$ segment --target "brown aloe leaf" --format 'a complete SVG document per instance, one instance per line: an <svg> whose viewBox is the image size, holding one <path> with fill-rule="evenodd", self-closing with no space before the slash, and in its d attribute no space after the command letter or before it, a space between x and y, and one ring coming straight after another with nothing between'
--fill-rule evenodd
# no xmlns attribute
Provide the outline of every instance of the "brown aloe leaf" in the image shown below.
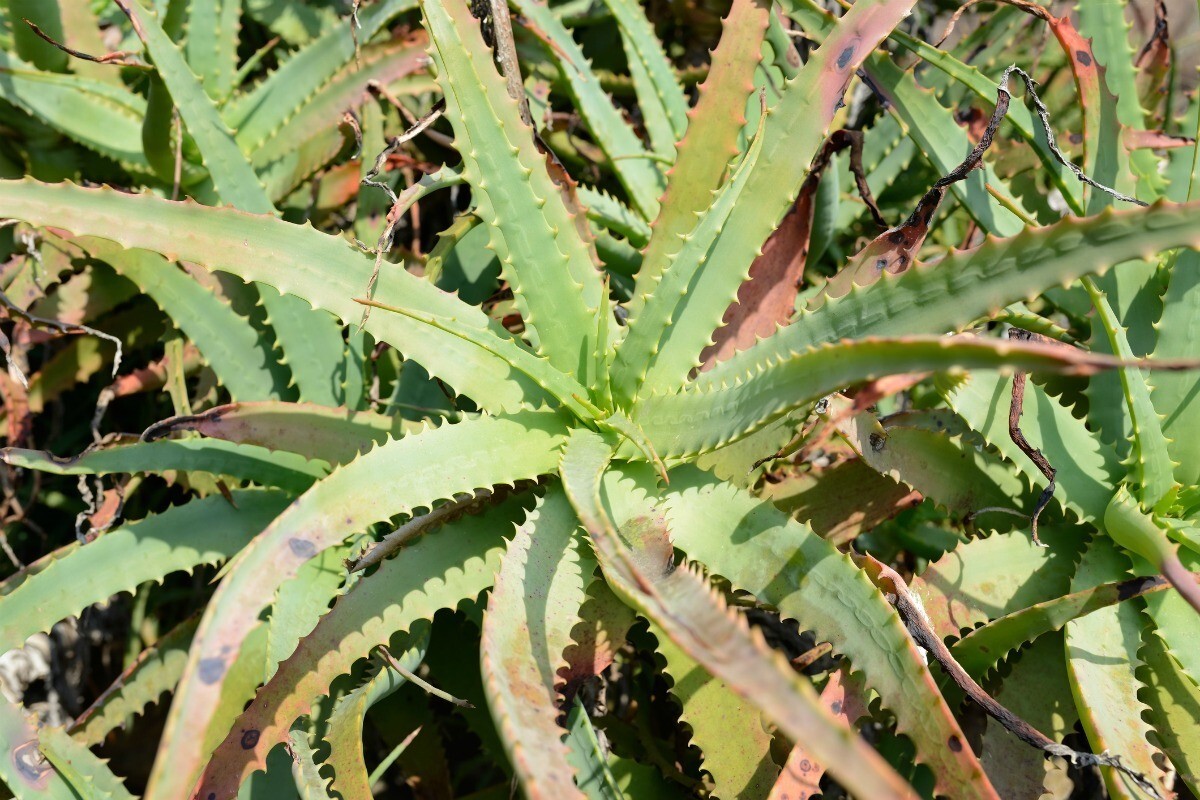
<svg viewBox="0 0 1200 800"><path fill-rule="evenodd" d="M812 757L802 745L797 744L792 748L781 774L771 790L767 800L788 800L815 797L821 794L820 780L825 774L825 767ZM848 669L844 668L832 672L820 696L821 703L835 716L852 726L860 719L868 714L867 704L864 689L859 682L855 681Z"/></svg>
<svg viewBox="0 0 1200 800"><path fill-rule="evenodd" d="M814 205L822 175L834 154L849 148L851 169L859 192L880 228L886 227L872 196L862 169L862 132L842 129L831 134L817 155L793 205L751 266L748 280L738 288L736 300L727 307L720 327L713 332L713 343L706 348L701 357L705 369L775 332L778 327L787 324L794 314L796 292L805 271L815 210Z"/></svg>

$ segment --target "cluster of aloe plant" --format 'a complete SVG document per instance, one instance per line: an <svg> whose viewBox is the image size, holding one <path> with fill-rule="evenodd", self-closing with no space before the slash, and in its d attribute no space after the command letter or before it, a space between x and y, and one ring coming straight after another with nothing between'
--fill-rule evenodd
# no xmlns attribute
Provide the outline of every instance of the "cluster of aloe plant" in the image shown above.
<svg viewBox="0 0 1200 800"><path fill-rule="evenodd" d="M710 59L697 68L633 0L517 1L6 0L0 62L0 217L4 225L4 421L0 655L103 603L129 606L113 670L96 669L83 707L56 726L13 686L0 702L0 789L20 798L227 798L510 797L516 782L527 798L720 797L1064 797L1102 781L1111 798L1200 793L1200 645L1195 636L1200 558L1200 347L1200 212L1196 134L1200 111L1185 65L1175 64L1162 4L1145 48L1135 54L1121 4L1086 0L1063 18L1027 0L964 13L948 45L935 40L944 20L914 0L859 0L834 14L813 0L732 0ZM1041 84L1026 103L1009 81L1012 63Z"/></svg>

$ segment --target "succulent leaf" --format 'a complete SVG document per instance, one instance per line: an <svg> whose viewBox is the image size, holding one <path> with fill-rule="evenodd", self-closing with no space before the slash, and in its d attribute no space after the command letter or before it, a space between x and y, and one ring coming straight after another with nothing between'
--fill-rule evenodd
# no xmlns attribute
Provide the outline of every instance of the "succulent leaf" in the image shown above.
<svg viewBox="0 0 1200 800"><path fill-rule="evenodd" d="M916 794L874 751L864 747L853 732L821 705L812 686L801 680L781 658L714 594L706 579L686 565L676 568L665 522L643 497L631 496L629 485L611 481L607 505L603 477L613 453L612 445L590 430L576 429L564 449L561 469L566 493L589 534L604 574L617 593L660 627L693 658L772 718L789 737L805 743L849 789L867 796L908 798ZM624 519L619 533L607 507L615 506Z"/></svg>
<svg viewBox="0 0 1200 800"><path fill-rule="evenodd" d="M977 760L968 747L947 746L947 742L965 743L964 734L943 700L926 665L895 612L867 577L842 553L776 509L695 469L673 469L670 490L664 494L668 519L680 549L732 583L734 590L750 592L761 602L779 610L784 619L797 619L802 629L815 631L819 640L828 641L862 674L867 686L880 694L883 705L897 715L897 729L914 740L918 761L933 768L938 791L961 797L996 797ZM730 539L744 543L735 550L728 547Z"/></svg>
<svg viewBox="0 0 1200 800"><path fill-rule="evenodd" d="M284 739L292 722L310 711L315 698L328 693L330 683L398 632L420 632L437 611L473 599L490 585L504 549L503 533L521 518L522 506L515 499L484 514L459 520L438 534L422 538L353 586L334 606L258 694L210 760L194 793L202 798L215 791L218 796L234 796L240 783L253 771L262 769L271 746ZM455 540L455 547L444 546L446 540Z"/></svg>
<svg viewBox="0 0 1200 800"><path fill-rule="evenodd" d="M551 489L517 531L503 560L484 616L481 645L481 667L488 704L512 764L529 798L581 798L585 796L576 786L564 739L566 731L555 721L561 712L556 705L558 674L595 565L595 561L581 550L578 521L564 494Z"/></svg>
<svg viewBox="0 0 1200 800"><path fill-rule="evenodd" d="M257 538L236 560L205 611L182 682L171 709L171 719L187 719L190 725L204 725L233 658L277 588L295 575L298 569L313 556L375 523L431 506L458 493L534 478L553 469L566 434L563 420L551 412L526 411L507 417L481 417L388 442L332 473L306 493ZM208 755L196 739L175 739L160 755L161 763L173 763L173 774L160 785L168 797L172 791L187 792ZM380 494L376 480L388 474L403 488Z"/></svg>
<svg viewBox="0 0 1200 800"><path fill-rule="evenodd" d="M592 382L590 354L599 346L594 338L596 314L607 313L607 301L587 247L579 235L572 214L547 171L545 159L534 146L533 132L521 119L515 100L511 99L464 1L452 0L446 3L424 3L423 7L432 45L430 52L436 64L468 181L477 191L476 210L492 231L491 246L500 258L504 275L514 288L527 331L552 366L588 385ZM537 14L540 5L526 10Z"/></svg>

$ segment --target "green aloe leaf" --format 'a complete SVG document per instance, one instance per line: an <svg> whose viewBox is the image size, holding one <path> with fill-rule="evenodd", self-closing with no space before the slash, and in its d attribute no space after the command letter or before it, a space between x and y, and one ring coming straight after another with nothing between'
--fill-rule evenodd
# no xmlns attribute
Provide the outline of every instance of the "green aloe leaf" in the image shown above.
<svg viewBox="0 0 1200 800"><path fill-rule="evenodd" d="M735 591L745 591L817 635L845 656L897 718L897 730L914 741L917 761L932 768L938 793L948 796L994 798L994 793L923 659L893 608L847 556L769 504L693 468L677 468L671 472L671 483L663 498L675 545L716 574L728 579Z"/></svg>
<svg viewBox="0 0 1200 800"><path fill-rule="evenodd" d="M213 753L196 788L200 795L232 796L248 774L264 767L266 756L272 746L285 738L293 721L310 712L315 699L328 693L332 680L350 671L354 663L401 631L422 636L437 610L455 607L490 587L504 551L504 535L524 514L520 503L514 500L476 517L465 517L436 534L422 538L382 565L379 570L356 583L338 602L256 696L235 727Z"/></svg>
<svg viewBox="0 0 1200 800"><path fill-rule="evenodd" d="M0 597L0 645L5 651L22 645L27 637L50 628L56 623L120 592L132 592L145 581L158 581L177 571L191 571L203 564L215 564L231 557L244 547L288 504L289 497L280 491L239 490L232 493L236 508L219 495L200 499L110 531L87 546L68 545L34 574L16 582L15 588ZM63 585L72 587L70 593L62 592Z"/></svg>
<svg viewBox="0 0 1200 800"><path fill-rule="evenodd" d="M682 88L650 22L641 7L631 0L605 0L620 29L627 63L638 95L638 103L643 115L647 132L655 152L673 160L675 152L675 143L683 137L688 125L688 104Z"/></svg>
<svg viewBox="0 0 1200 800"><path fill-rule="evenodd" d="M667 391L681 384L698 364L713 330L718 326L761 247L789 209L840 105L850 79L871 51L906 16L912 5L911 0L875 0L856 4L786 86L765 123L760 153L754 162L741 200L731 211L720 236L693 278L685 282L686 302L673 302L673 334L664 338L644 385L647 391ZM648 366L632 358L619 370L614 369L614 386L625 386ZM655 283L639 281L637 293L648 297ZM676 233L687 234L695 222Z"/></svg>
<svg viewBox="0 0 1200 800"><path fill-rule="evenodd" d="M153 440L175 432L188 431L237 444L252 445L272 451L282 451L333 464L345 464L387 440L423 430L422 424L374 412L332 408L312 404L265 401L248 403L234 403L215 407L198 414L170 418L152 425L143 435L144 439Z"/></svg>
<svg viewBox="0 0 1200 800"><path fill-rule="evenodd" d="M1118 212L1109 211L1086 219L1070 218L1043 228L1028 229L1009 239L990 239L974 250L952 254L933 265L919 264L897 276L886 276L867 287L853 287L846 296L828 300L817 309L800 313L789 327L699 376L696 388L719 386L751 375L788 353L825 342L868 336L935 334L958 330L978 319L992 315L1016 300L1032 299L1046 289L1061 284L1066 285L1084 275L1102 273L1123 261L1175 247L1196 244L1198 205L1160 204L1150 208Z"/></svg>
<svg viewBox="0 0 1200 800"><path fill-rule="evenodd" d="M628 194L633 205L645 219L652 220L658 214L658 198L666 184L654 156L642 143L603 89L587 58L570 33L547 5L537 0L513 0L514 9L528 19L552 44L548 55L559 64L559 70L580 115L609 160L612 169Z"/></svg>
<svg viewBox="0 0 1200 800"><path fill-rule="evenodd" d="M745 437L781 417L847 385L888 375L934 371L995 368L1004 365L1017 368L1086 374L1114 363L1108 356L1094 356L1074 349L1042 345L1027 345L978 337L917 337L851 340L790 353L743 381L718 388L688 388L678 393L648 396L635 409L634 418L663 457L700 454Z"/></svg>
<svg viewBox="0 0 1200 800"><path fill-rule="evenodd" d="M278 588L315 555L375 523L428 508L461 492L534 478L553 469L566 434L564 421L553 413L527 411L507 417L484 417L438 428L384 444L334 472L307 492L254 541L231 567L206 610L168 721L168 730L207 729L214 697L220 692L225 674L247 635ZM163 772L156 787L164 798L190 789L209 753L202 751L203 741L179 734L163 739L157 764L172 764L170 775ZM380 481L393 485L393 490L380 491Z"/></svg>
<svg viewBox="0 0 1200 800"><path fill-rule="evenodd" d="M0 759L0 780L23 800L79 800L81 795L68 779L43 758L39 749L39 732L35 722L23 708L10 702L5 698L0 698Z"/></svg>
<svg viewBox="0 0 1200 800"><path fill-rule="evenodd" d="M593 374L592 353L607 344L596 341L597 315L610 313L588 245L581 238L575 215L550 177L544 156L534 147L533 131L522 121L516 102L510 98L477 26L463 0L422 4L448 112L454 127L467 181L477 190L476 211L489 226L492 246L501 261L504 277L512 286L529 335L552 365L588 386L601 377Z"/></svg>
<svg viewBox="0 0 1200 800"><path fill-rule="evenodd" d="M481 644L481 668L488 704L513 768L530 800L541 798L584 798L584 794L577 788L564 739L566 731L557 724L559 667L566 665L563 654L572 641L571 633L584 601L586 588L597 565L582 549L578 520L562 492L550 491L518 529L502 562L484 617Z"/></svg>
<svg viewBox="0 0 1200 800"><path fill-rule="evenodd" d="M141 121L147 112L145 99L121 87L88 78L38 70L10 52L2 51L0 55L0 98L35 116L90 150L112 159L135 174L152 175L151 166L140 146Z"/></svg>
<svg viewBox="0 0 1200 800"><path fill-rule="evenodd" d="M1063 507L1072 511L1082 520L1101 524L1122 470L1115 451L1098 440L1080 419L1037 385L1027 383L1020 428L1031 445L1041 451L1051 464L1070 464L1072 468L1060 470L1056 482L1055 496ZM1009 434L1006 414L997 414L996 409L1007 409L1011 401L1011 379L990 371L978 371L966 378L942 381L939 387L947 404L992 446L1008 459L1038 487L1046 485L1045 477L1012 440Z"/></svg>
<svg viewBox="0 0 1200 800"><path fill-rule="evenodd" d="M0 182L0 213L36 224L62 226L77 234L108 238L126 247L140 247L268 284L328 311L349 324L361 319L362 307L352 299L364 295L374 262L345 240L264 216L166 201L153 197L30 182ZM506 362L481 359L480 348L455 336L430 337L428 326L398 314L372 314L364 329L378 340L391 343L486 409L501 410L539 404L548 397L532 380L515 373ZM385 270L380 277L375 299L391 306L415 308L511 338L479 311L403 270Z"/></svg>
<svg viewBox="0 0 1200 800"><path fill-rule="evenodd" d="M238 49L242 0L191 0L188 4L187 36L184 53L190 69L199 77L206 92L218 104L228 97L233 88L238 65Z"/></svg>
<svg viewBox="0 0 1200 800"><path fill-rule="evenodd" d="M1147 709L1138 696L1141 685L1134 673L1142 664L1137 652L1141 646L1143 626L1141 611L1132 603L1121 603L1097 611L1068 623L1066 627L1066 647L1069 680L1083 728L1092 749L1120 754L1126 766L1142 774L1164 794L1163 772L1157 758L1157 750L1148 739L1150 728L1142 715ZM1072 591L1078 591L1125 577L1129 561L1104 537L1097 537L1090 546L1072 583ZM1103 766L1101 770L1110 796L1132 800L1142 795L1128 775Z"/></svg>
<svg viewBox="0 0 1200 800"><path fill-rule="evenodd" d="M733 690L728 684L713 676L665 634L652 628L659 643L656 652L666 661L663 670L672 682L671 694L679 701L682 711L680 718L691 730L691 744L699 748L702 755L701 768L713 778L713 796L719 798L765 797L781 771L772 759L770 752L772 738L759 710Z"/></svg>
<svg viewBox="0 0 1200 800"><path fill-rule="evenodd" d="M685 136L678 144L675 166L668 174L660 211L654 223L629 306L630 316L636 316L647 296L645 289L655 284L683 243L682 237L695 226L695 214L708 207L725 174L728 162L738 154L738 137L747 121L742 113L730 113L731 109L743 110L753 90L753 75L761 57L762 38L771 12L767 5L756 0L735 0L725 20L721 39L713 53L709 75L699 88L699 96Z"/></svg>
<svg viewBox="0 0 1200 800"><path fill-rule="evenodd" d="M260 447L216 440L190 439L173 441L139 442L96 449L72 458L59 458L43 451L9 448L0 449L0 460L9 465L61 475L158 474L168 471L201 472L283 489L298 495L329 472L325 462L310 461L301 456L280 452L272 453Z"/></svg>
<svg viewBox="0 0 1200 800"><path fill-rule="evenodd" d="M371 787L365 761L363 737L366 713L371 707L390 696L407 682L407 677L385 662L368 681L339 699L329 717L328 730L323 738L328 743L330 754L324 763L333 770L333 778L329 788L347 798L371 798ZM428 647L428 637L409 637L413 644L393 656L400 665L411 673L418 669L426 654ZM290 736L295 737L294 729Z"/></svg>
<svg viewBox="0 0 1200 800"><path fill-rule="evenodd" d="M40 751L75 792L84 797L99 800L134 800L134 795L127 790L121 780L111 771L106 763L91 752L87 746L74 739L62 727L46 726L38 730L38 743Z"/></svg>
<svg viewBox="0 0 1200 800"><path fill-rule="evenodd" d="M602 481L614 450L600 435L585 429L576 429L564 449L561 470L566 494L592 540L601 568L615 592L660 627L694 659L773 719L790 738L804 743L849 790L865 796L885 798L915 798L915 793L875 751L865 746L855 733L821 706L815 691L735 613L716 596L704 577L687 565L676 567L665 521L643 495L632 493L627 483L610 482L607 497ZM618 529L611 515L623 520Z"/></svg>
<svg viewBox="0 0 1200 800"><path fill-rule="evenodd" d="M119 677L72 725L71 734L85 745L94 746L102 743L110 732L124 726L128 720L142 713L148 705L157 701L167 692L174 690L186 664L187 655L199 618L191 618L167 633L152 646L141 652Z"/></svg>

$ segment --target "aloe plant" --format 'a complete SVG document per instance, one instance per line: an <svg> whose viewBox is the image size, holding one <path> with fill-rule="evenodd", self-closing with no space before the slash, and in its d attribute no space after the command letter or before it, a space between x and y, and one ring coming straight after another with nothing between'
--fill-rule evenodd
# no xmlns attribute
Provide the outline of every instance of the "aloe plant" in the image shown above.
<svg viewBox="0 0 1200 800"><path fill-rule="evenodd" d="M117 0L105 20L124 35L121 55L104 55L91 4L58 0L24 26L13 0L0 87L29 165L0 179L0 217L15 223L3 294L15 327L5 343L6 484L14 539L31 506L65 531L83 493L76 531L0 583L0 653L121 592L145 607L187 574L215 579L183 590L199 617L137 627L118 681L66 727L43 724L0 702L0 779L16 797L199 797L368 797L397 762L437 795L509 792L510 775L527 797L779 797L816 791L824 773L857 797L1011 797L1067 771L1099 768L1111 796L1169 795L1168 766L1195 791L1199 658L1191 638L1200 554L1192 431L1197 355L1190 329L1200 208L1175 148L1164 171L1137 137L1169 103L1145 88L1107 9L1069 20L1021 2L996 40L940 48L919 36L927 10L910 0L859 0L839 18L808 2L733 2L694 103L645 10L624 0L584 6L514 0L511 23L486 2L378 0L339 20L327 3L294 4L287 15L266 2ZM124 779L96 753L166 690L173 695L148 776ZM1029 112L1009 87L1004 58L1026 59L1022 11L1068 46L1042 55L1054 81ZM72 456L49 453L41 410L67 399L98 395L97 412L71 424ZM594 65L583 19L618 43L629 96L614 97L610 59ZM794 663L801 630L847 667L808 675ZM993 118L977 144L952 108L976 102ZM962 720L963 692L993 715L979 739ZM1082 153L1061 150L1052 127L1080 123ZM865 208L906 221L880 234L863 222ZM429 217L445 226L427 254L418 225ZM899 67L900 50L929 62L919 77ZM842 110L876 92L880 116ZM1067 344L991 335L1005 325ZM166 390L132 413L126 398ZM885 415L899 390L915 407ZM104 376L119 354L139 367ZM102 434L135 419L139 436ZM815 45L802 60L792 42L800 33Z"/></svg>

